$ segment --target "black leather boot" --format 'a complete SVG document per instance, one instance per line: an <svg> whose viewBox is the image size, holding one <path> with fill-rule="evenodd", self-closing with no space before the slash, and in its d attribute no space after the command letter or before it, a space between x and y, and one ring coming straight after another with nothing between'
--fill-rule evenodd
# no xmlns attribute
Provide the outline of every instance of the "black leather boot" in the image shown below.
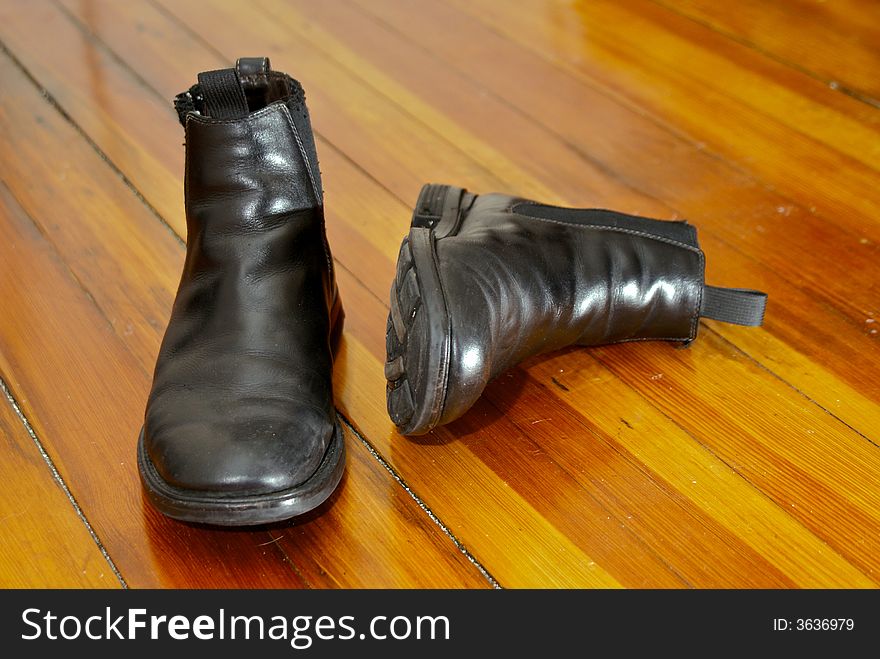
<svg viewBox="0 0 880 659"><path fill-rule="evenodd" d="M138 448L139 474L150 501L163 513L176 519L222 525L248 525L280 521L316 508L334 491L342 476L345 460L343 432L335 414L331 381L333 343L344 321L324 225L322 186L311 126L301 85L286 74L271 71L267 58L239 59L235 68L199 73L197 84L174 100L186 134L185 199L188 245L181 280L157 362Z"/></svg>
<svg viewBox="0 0 880 659"><path fill-rule="evenodd" d="M698 246L695 227L685 222L660 221L603 210L560 208L501 194L475 195L453 186L425 185L415 208L409 235L403 240L391 292L387 336L387 404L389 415L402 433L418 435L458 418L472 406L491 379L528 357L573 345L592 345L641 340L660 340L688 343L696 337L701 316L744 325L761 325L767 295L753 290L718 288L704 285L704 254Z"/></svg>

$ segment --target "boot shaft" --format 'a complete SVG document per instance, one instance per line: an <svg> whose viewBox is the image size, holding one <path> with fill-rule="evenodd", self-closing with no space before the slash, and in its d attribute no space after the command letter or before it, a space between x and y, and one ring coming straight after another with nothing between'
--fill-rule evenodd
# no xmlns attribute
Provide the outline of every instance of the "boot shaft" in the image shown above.
<svg viewBox="0 0 880 659"><path fill-rule="evenodd" d="M244 58L237 61L236 68L199 73L199 83L175 98L175 107L186 134L185 194L188 228L209 221L216 223L227 221L273 222L280 216L302 210L323 207L323 197L319 167L310 119L301 84L286 74L270 70L268 58Z"/></svg>
<svg viewBox="0 0 880 659"><path fill-rule="evenodd" d="M455 291L448 304L468 307L450 310L450 317L467 323L470 329L452 333L459 337L473 336L474 327L486 328L476 342L490 358L490 377L535 354L577 344L594 345L639 340L691 341L695 336L701 303L704 263L693 226L683 222L665 222L603 210L558 208L503 195L480 195L464 217L456 235L437 241L438 258L446 286ZM453 346L455 352L475 351L474 345Z"/></svg>
<svg viewBox="0 0 880 659"><path fill-rule="evenodd" d="M310 118L301 84L285 73L270 70L268 58L241 58L234 68L199 73L197 84L175 98L175 108L185 131L186 156L184 182L188 253L184 273L193 276L206 265L225 263L229 274L258 279L293 262L314 262L311 272L323 271L329 303L335 296L333 265L325 230L320 172Z"/></svg>

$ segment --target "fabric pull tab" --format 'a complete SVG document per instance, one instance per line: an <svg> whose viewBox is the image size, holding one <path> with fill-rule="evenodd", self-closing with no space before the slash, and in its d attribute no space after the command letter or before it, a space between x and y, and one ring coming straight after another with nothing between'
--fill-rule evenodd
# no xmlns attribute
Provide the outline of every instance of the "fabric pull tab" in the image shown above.
<svg viewBox="0 0 880 659"><path fill-rule="evenodd" d="M234 69L223 69L198 73L199 86L205 103L205 111L209 117L217 119L233 119L245 117L249 113L248 104L237 73Z"/></svg>
<svg viewBox="0 0 880 659"><path fill-rule="evenodd" d="M704 291L700 316L729 323L747 326L760 326L763 322L767 298L767 294L756 290L746 289L716 287L706 285Z"/></svg>

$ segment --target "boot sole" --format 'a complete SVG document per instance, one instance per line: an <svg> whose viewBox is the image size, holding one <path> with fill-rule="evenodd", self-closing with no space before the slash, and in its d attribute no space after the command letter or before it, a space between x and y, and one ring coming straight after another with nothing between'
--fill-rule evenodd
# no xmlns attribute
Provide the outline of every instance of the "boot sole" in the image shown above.
<svg viewBox="0 0 880 659"><path fill-rule="evenodd" d="M295 487L270 493L238 496L178 488L168 483L159 474L146 452L142 428L138 443L138 467L144 489L154 507L167 516L182 521L224 526L250 526L283 521L310 511L322 504L333 492L341 480L345 463L344 435L341 425L337 421L331 441L318 468L308 480Z"/></svg>
<svg viewBox="0 0 880 659"><path fill-rule="evenodd" d="M402 242L398 259L395 278L390 291L390 310L387 323L385 376L387 381L386 399L389 416L402 434L417 435L430 431L442 417L448 383L451 343L451 327L437 259L436 241L456 233L461 220L462 210L474 196L461 188L443 185L428 184L422 187L413 215L409 234Z"/></svg>

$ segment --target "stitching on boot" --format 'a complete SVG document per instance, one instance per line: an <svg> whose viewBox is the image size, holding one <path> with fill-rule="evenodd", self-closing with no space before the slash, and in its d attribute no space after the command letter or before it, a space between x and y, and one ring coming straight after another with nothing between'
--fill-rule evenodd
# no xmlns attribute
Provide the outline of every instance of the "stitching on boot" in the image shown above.
<svg viewBox="0 0 880 659"><path fill-rule="evenodd" d="M306 154L305 150L288 108L284 101L278 100L259 110L239 119L218 120L200 115L191 114L187 115L187 125L192 122L208 125L228 125L243 122L250 123L256 119L270 113L279 111L283 113L291 129L300 152L303 158L315 198L315 202L323 207L322 198L318 191L316 182L309 159ZM329 248L325 236L324 243L324 250L331 273L333 269L332 259L329 252Z"/></svg>
<svg viewBox="0 0 880 659"><path fill-rule="evenodd" d="M677 246L696 253L702 253L702 250L682 242L645 232L618 227L612 227L597 225L583 225L568 223L546 218L527 216L537 221L547 222L569 227L587 230L592 230L609 231L619 233L624 233L642 237Z"/></svg>
<svg viewBox="0 0 880 659"><path fill-rule="evenodd" d="M700 311L702 307L702 300L705 289L705 256L703 251L699 249L698 256L699 254L700 263L701 281L698 289L697 302L693 311L690 336L689 335L688 344L696 338L700 316Z"/></svg>
<svg viewBox="0 0 880 659"><path fill-rule="evenodd" d="M296 142L304 161L314 194L316 202L320 201L322 197L317 185L316 179L312 170L311 164L295 124L286 105L282 104L282 111L285 116L294 136Z"/></svg>
<svg viewBox="0 0 880 659"><path fill-rule="evenodd" d="M286 104L282 104L282 111L287 120L304 161L306 168L313 190L315 197L315 201L323 207L322 195L318 189L317 182L312 170L311 164L302 142L294 121ZM326 237L326 230L323 237L325 255L330 273L333 273L333 265ZM322 213L322 229L323 227L323 211Z"/></svg>
<svg viewBox="0 0 880 659"><path fill-rule="evenodd" d="M216 119L202 115L191 114L187 115L187 122L192 121L208 125L223 125L239 123L243 121L249 123L256 119L277 110L279 106L284 106L284 101L279 100L273 102L262 108L251 113L244 117L236 119Z"/></svg>

